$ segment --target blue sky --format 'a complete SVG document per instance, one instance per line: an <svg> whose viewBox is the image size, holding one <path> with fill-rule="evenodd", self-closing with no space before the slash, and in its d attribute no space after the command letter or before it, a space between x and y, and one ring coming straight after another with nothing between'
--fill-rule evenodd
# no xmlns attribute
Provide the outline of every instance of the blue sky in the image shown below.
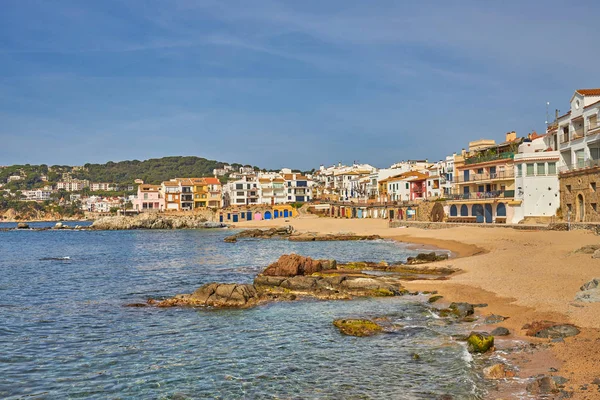
<svg viewBox="0 0 600 400"><path fill-rule="evenodd" d="M321 1L71 0L0 0L0 165L20 163L73 164L152 158L173 155L191 155L270 168L287 167L309 169L324 164L357 160L382 167L403 159L426 158L437 160L466 146L468 141L483 138L502 140L504 133L515 129L520 136L545 127L546 101L565 112L574 89L599 86L600 53L597 49L599 4L593 1L421 1Z"/></svg>

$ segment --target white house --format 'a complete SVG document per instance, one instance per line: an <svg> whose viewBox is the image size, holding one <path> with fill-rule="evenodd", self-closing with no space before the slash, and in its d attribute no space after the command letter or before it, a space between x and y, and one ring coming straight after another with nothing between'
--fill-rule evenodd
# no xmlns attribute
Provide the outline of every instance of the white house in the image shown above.
<svg viewBox="0 0 600 400"><path fill-rule="evenodd" d="M225 207L239 205L248 205L259 204L259 200L260 196L259 187L260 184L258 178L254 176L246 176L238 180L227 182L223 187L223 206Z"/></svg>
<svg viewBox="0 0 600 400"><path fill-rule="evenodd" d="M570 101L570 111L557 119L557 130L551 144L551 148L556 148L556 142L560 155L560 171L570 171L587 167L600 165L600 89L582 89L575 91Z"/></svg>
<svg viewBox="0 0 600 400"><path fill-rule="evenodd" d="M551 135L538 136L534 134L524 141L518 148L518 152L514 157L515 179L515 203L521 203L513 206L514 211L512 221L508 222L517 223L528 217L549 218L555 215L560 205L559 183L557 166L560 157L558 151L553 151L551 147Z"/></svg>

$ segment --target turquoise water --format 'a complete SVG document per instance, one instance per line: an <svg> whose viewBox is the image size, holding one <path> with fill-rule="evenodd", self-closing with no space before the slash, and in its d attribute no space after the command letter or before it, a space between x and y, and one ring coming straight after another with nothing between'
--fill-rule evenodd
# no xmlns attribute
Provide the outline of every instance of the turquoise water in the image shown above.
<svg viewBox="0 0 600 400"><path fill-rule="evenodd" d="M307 242L246 240L233 244L222 242L229 232L218 230L185 230L177 231L20 231L0 232L0 389L0 398L194 399L199 398L353 399L382 398L405 399L434 399L448 393L456 399L480 398L482 393L463 346L449 338L462 328L434 317L418 296L340 301L309 301L277 303L246 310L127 308L122 305L189 292L207 282L251 282L255 274L282 254L291 252L321 258L334 258L338 260L399 261L417 252L401 244L384 241L362 242ZM402 326L395 332L368 338L343 337L331 324L335 318L385 316ZM412 359L415 352L421 356L419 360Z"/></svg>

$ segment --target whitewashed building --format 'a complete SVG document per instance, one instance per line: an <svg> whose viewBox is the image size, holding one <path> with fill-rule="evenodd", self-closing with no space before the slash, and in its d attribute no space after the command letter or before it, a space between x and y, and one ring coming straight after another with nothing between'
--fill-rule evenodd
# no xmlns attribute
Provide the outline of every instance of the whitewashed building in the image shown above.
<svg viewBox="0 0 600 400"><path fill-rule="evenodd" d="M553 139L548 135L540 136L534 135L524 141L518 148L518 153L514 155L515 181L515 201L512 223L517 223L527 218L540 218L547 219L554 216L560 205L558 170L557 166L560 156L558 151L553 151L549 142Z"/></svg>

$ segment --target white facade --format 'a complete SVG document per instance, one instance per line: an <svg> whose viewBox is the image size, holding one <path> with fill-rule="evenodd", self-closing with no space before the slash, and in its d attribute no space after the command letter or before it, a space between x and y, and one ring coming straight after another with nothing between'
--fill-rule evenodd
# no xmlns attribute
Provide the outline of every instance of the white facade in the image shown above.
<svg viewBox="0 0 600 400"><path fill-rule="evenodd" d="M115 188L114 184L110 183L91 183L90 186L90 190L93 191L113 191L116 189Z"/></svg>
<svg viewBox="0 0 600 400"><path fill-rule="evenodd" d="M26 200L35 201L43 201L50 200L52 192L50 191L43 190L37 189L39 190L34 190L22 191L22 195L24 196Z"/></svg>
<svg viewBox="0 0 600 400"><path fill-rule="evenodd" d="M80 191L82 190L89 185L88 181L70 180L72 181L68 181L58 182L57 185L57 189L60 190L64 190L69 192L76 191Z"/></svg>
<svg viewBox="0 0 600 400"><path fill-rule="evenodd" d="M515 201L521 204L513 207L514 211L511 223L518 223L526 217L551 217L555 215L560 203L558 172L559 151L548 151L550 136L544 136L530 141L526 141L519 146L519 152L514 156L515 180Z"/></svg>
<svg viewBox="0 0 600 400"><path fill-rule="evenodd" d="M259 204L260 191L258 178L254 177L244 177L244 178L234 181L229 182L223 186L223 201L225 207L229 206L244 205Z"/></svg>
<svg viewBox="0 0 600 400"><path fill-rule="evenodd" d="M570 111L557 119L557 131L553 136L551 147L560 150L560 171L570 171L600 164L600 89L582 89L575 92L570 101Z"/></svg>

